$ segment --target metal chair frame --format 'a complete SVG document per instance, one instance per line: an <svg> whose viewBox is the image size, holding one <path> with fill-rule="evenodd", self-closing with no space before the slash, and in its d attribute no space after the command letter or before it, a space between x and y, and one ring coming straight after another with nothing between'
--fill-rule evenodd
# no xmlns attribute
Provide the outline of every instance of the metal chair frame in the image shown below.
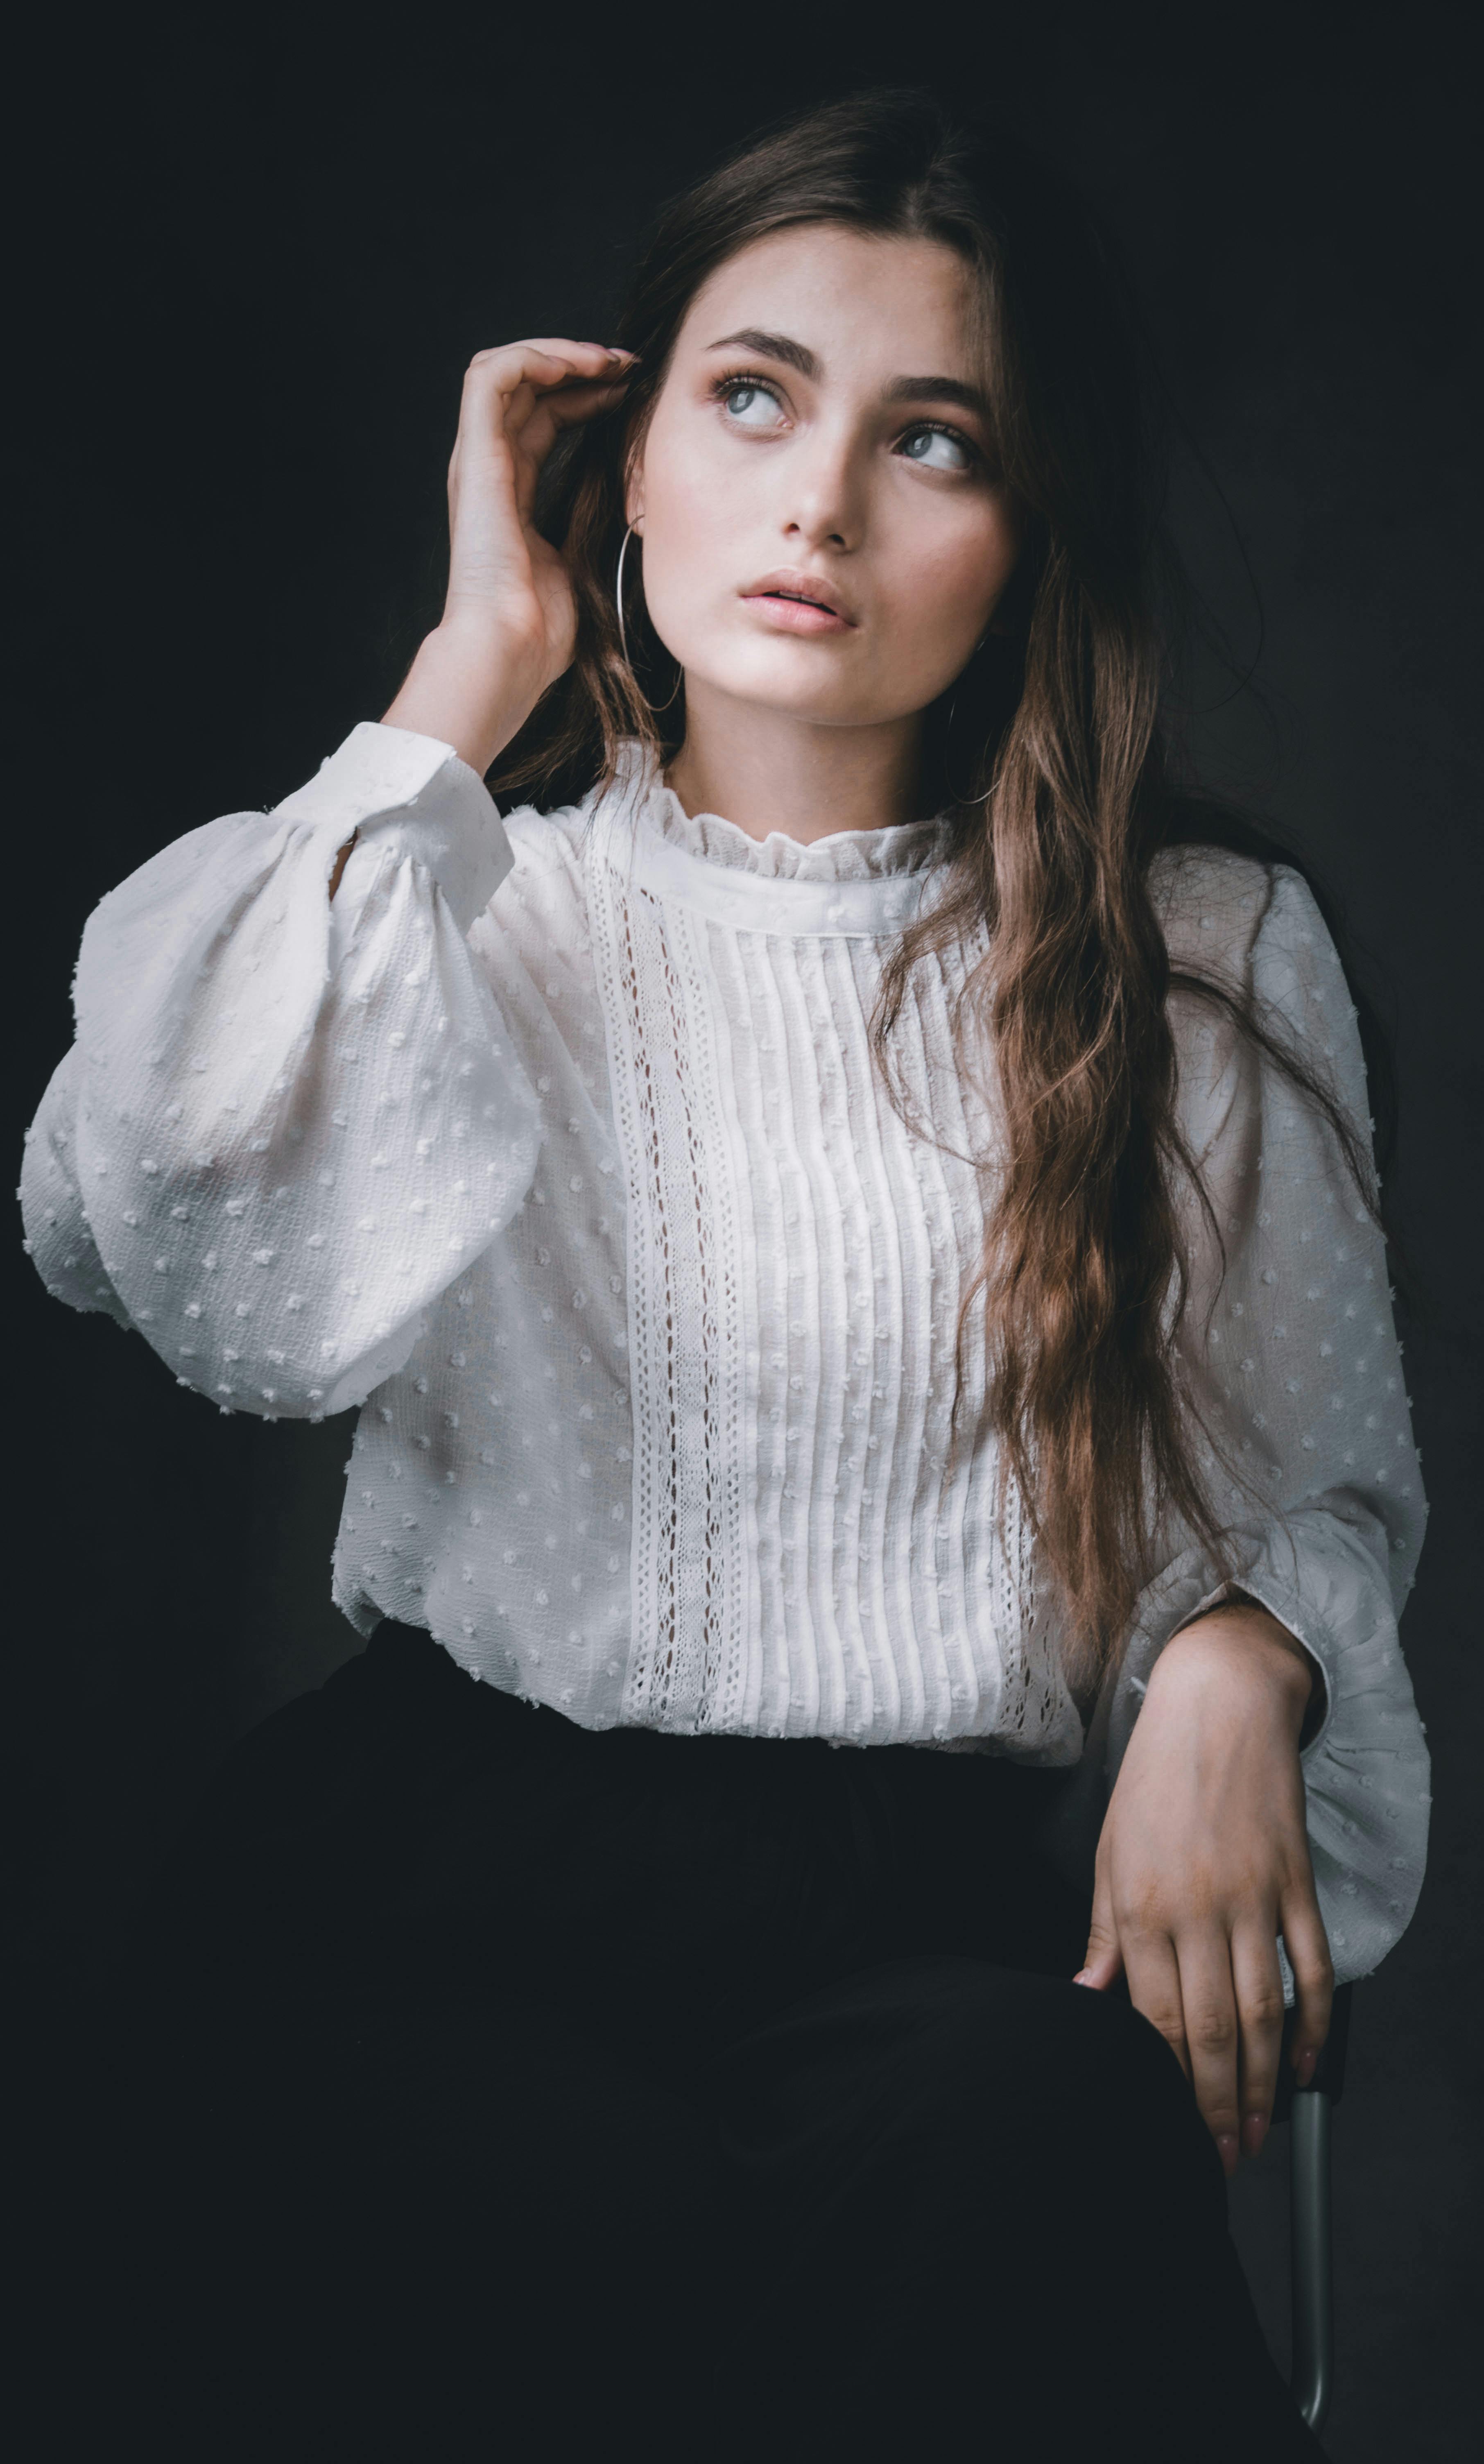
<svg viewBox="0 0 1484 2464"><path fill-rule="evenodd" d="M1332 2113L1342 2090L1353 1988L1345 1985L1336 1992L1330 2034L1309 2086L1297 2089L1285 2062L1274 2118L1290 2123L1290 2223L1292 2352L1290 2386L1303 2419L1318 2435L1332 2405L1335 2357L1331 2139Z"/></svg>

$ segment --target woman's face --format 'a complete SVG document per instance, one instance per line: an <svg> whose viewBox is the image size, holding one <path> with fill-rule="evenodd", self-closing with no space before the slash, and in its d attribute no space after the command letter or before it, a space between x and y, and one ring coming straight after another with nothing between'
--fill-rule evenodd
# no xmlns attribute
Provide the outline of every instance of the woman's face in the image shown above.
<svg viewBox="0 0 1484 2464"><path fill-rule="evenodd" d="M880 726L922 710L953 682L985 630L1014 565L1017 537L999 474L971 336L972 274L949 248L822 224L772 234L727 260L698 292L684 321L629 489L628 516L642 538L644 593L654 627L693 685L819 725Z"/></svg>

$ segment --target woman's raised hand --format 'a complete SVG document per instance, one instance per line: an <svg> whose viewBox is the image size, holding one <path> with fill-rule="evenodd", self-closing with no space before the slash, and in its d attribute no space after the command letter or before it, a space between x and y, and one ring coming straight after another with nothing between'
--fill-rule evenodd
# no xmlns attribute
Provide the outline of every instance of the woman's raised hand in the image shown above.
<svg viewBox="0 0 1484 2464"><path fill-rule="evenodd" d="M563 558L534 527L535 486L542 463L560 429L612 407L622 396L633 355L593 343L540 337L476 353L466 374L459 427L448 472L450 558L448 588L442 622L425 641L384 720L449 742L469 764L483 774L573 657L578 615Z"/></svg>
<svg viewBox="0 0 1484 2464"><path fill-rule="evenodd" d="M1334 1975L1311 1867L1298 1742L1313 1685L1312 1666L1298 1640L1253 1603L1214 1609L1174 1637L1158 1659L1118 1777L1100 1838L1088 1962L1078 1982L1105 1990L1123 1971L1132 2002L1165 2035L1185 2069L1230 2175L1241 2152L1255 2154L1269 2124L1277 2077L1284 1999L1275 1942L1281 1935L1297 1981L1293 2060L1298 2084L1306 2085L1328 2032Z"/></svg>

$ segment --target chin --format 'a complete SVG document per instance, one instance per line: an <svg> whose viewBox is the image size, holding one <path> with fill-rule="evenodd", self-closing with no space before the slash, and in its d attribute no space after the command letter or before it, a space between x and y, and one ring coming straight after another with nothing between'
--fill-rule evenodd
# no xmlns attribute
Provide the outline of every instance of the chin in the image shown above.
<svg viewBox="0 0 1484 2464"><path fill-rule="evenodd" d="M858 682L849 688L840 672L830 672L826 643L785 643L781 656L768 644L763 656L756 655L757 645L748 644L746 651L687 664L687 671L735 700L753 703L797 718L840 725L868 724L881 715L873 708L862 708Z"/></svg>
<svg viewBox="0 0 1484 2464"><path fill-rule="evenodd" d="M862 708L854 702L847 703L818 693L751 691L737 692L735 697L772 715L805 724L842 729L865 727L879 723L884 715L873 708Z"/></svg>

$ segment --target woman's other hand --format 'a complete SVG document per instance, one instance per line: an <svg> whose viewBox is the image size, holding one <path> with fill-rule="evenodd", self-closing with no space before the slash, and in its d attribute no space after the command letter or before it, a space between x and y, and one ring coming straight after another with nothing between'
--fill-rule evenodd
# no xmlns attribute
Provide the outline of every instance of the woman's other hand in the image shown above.
<svg viewBox="0 0 1484 2464"><path fill-rule="evenodd" d="M1300 2086L1311 2077L1329 2028L1334 1976L1309 1855L1298 1743L1314 1682L1308 1655L1278 1621L1255 1603L1214 1609L1174 1637L1158 1659L1120 1771L1100 1838L1087 1963L1078 1981L1103 1990L1124 1972L1132 2002L1167 2037L1187 2072L1230 2176L1242 2153L1256 2154L1271 2122L1285 2003L1275 1942L1280 1933L1296 1978L1295 2070Z"/></svg>
<svg viewBox="0 0 1484 2464"><path fill-rule="evenodd" d="M541 337L477 353L466 373L459 427L448 472L450 558L447 598L440 624L425 640L383 722L432 736L451 745L482 776L543 694L572 662L578 618L564 559L535 528L535 490L541 466L560 429L609 408L621 399L633 356L594 343Z"/></svg>

